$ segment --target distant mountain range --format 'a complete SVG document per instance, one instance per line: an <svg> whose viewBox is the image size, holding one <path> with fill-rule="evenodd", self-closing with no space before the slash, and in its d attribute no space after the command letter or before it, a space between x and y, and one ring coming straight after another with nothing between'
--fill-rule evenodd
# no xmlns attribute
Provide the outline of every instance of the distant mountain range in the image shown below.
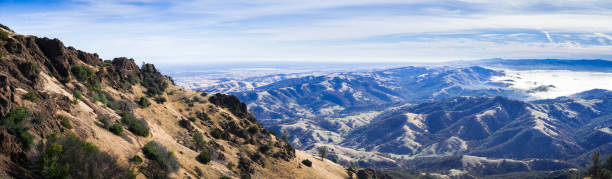
<svg viewBox="0 0 612 179"><path fill-rule="evenodd" d="M539 170L556 170L583 167L588 160L588 155L594 151L612 153L612 107L610 90L595 89L553 99L529 101L534 93L544 93L559 88L536 81L528 81L535 88L521 89L513 88L520 76L502 80L492 80L509 75L502 69L521 70L551 70L553 76L555 70L594 72L606 75L612 71L612 62L605 60L512 60L492 59L470 62L464 62L460 65L415 66L368 71L305 75L268 81L266 85L254 86L247 90L235 90L220 88L235 95L247 104L251 112L267 127L279 132L286 131L292 144L297 148L315 153L318 146L327 146L333 150L331 157L337 157L342 164L357 160L361 166L376 166L414 168L448 174L466 172L476 176ZM260 77L259 82L272 78ZM216 89L213 85L207 89Z"/></svg>

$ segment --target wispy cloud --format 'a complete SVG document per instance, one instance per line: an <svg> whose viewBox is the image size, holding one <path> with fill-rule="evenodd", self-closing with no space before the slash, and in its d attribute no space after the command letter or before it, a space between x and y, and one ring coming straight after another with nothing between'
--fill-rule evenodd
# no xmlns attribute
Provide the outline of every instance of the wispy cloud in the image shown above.
<svg viewBox="0 0 612 179"><path fill-rule="evenodd" d="M375 60L392 61L432 61L499 57L504 58L604 58L612 56L612 52L606 42L611 40L607 34L612 33L612 1L600 0L526 0L504 1L469 0L340 0L334 1L278 0L226 0L222 1L196 0L163 1L159 0L75 0L56 3L41 1L28 3L0 2L0 21L21 33L61 38L65 43L88 51L97 52L104 58L120 56L132 56L144 61L165 62L193 62L282 60L323 61L371 61Z"/></svg>

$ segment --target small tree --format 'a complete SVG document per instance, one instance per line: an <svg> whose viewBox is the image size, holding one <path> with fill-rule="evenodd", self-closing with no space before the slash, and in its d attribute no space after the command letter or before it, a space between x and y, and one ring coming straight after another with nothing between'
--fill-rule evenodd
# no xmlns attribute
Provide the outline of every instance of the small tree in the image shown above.
<svg viewBox="0 0 612 179"><path fill-rule="evenodd" d="M592 162L591 166L588 167L587 171L587 175L592 177L593 178L601 178L602 170L601 172L602 167L601 166L600 153L598 152L594 152L591 156L591 162Z"/></svg>
<svg viewBox="0 0 612 179"><path fill-rule="evenodd" d="M282 135L282 140L288 143L289 143L289 133L285 130L283 130Z"/></svg>
<svg viewBox="0 0 612 179"><path fill-rule="evenodd" d="M151 104L147 98L143 96L143 97L140 98L138 102L139 105L143 107L147 107L151 105Z"/></svg>
<svg viewBox="0 0 612 179"><path fill-rule="evenodd" d="M328 150L327 146L322 146L318 148L318 152L320 157L321 157L321 161L322 160L327 157L328 151Z"/></svg>
<svg viewBox="0 0 612 179"><path fill-rule="evenodd" d="M197 158L197 160L203 164L207 164L211 161L211 157L209 152L205 150L201 152L200 153Z"/></svg>
<svg viewBox="0 0 612 179"><path fill-rule="evenodd" d="M196 151L198 151L202 149L206 143L206 142L203 137L203 134L201 132L197 131L196 131L193 137L193 138L195 145Z"/></svg>

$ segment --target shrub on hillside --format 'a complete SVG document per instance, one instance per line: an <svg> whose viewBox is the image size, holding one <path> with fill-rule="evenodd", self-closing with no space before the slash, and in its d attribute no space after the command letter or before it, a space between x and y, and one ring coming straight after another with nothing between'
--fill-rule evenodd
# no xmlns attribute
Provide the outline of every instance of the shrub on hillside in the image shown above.
<svg viewBox="0 0 612 179"><path fill-rule="evenodd" d="M84 82L91 78L94 74L93 70L90 68L86 66L78 65L72 65L71 67L71 71L78 81L83 82Z"/></svg>
<svg viewBox="0 0 612 179"><path fill-rule="evenodd" d="M143 107L147 107L151 105L150 101L145 97L141 97L138 102L139 105Z"/></svg>
<svg viewBox="0 0 612 179"><path fill-rule="evenodd" d="M301 163L309 167L312 167L312 162L310 160L306 159L304 161L303 159Z"/></svg>
<svg viewBox="0 0 612 179"><path fill-rule="evenodd" d="M24 149L28 149L32 146L33 142L34 136L28 132L30 128L24 124L26 120L29 116L29 112L24 108L16 108L11 111L5 116L1 122L3 127L11 134L18 138L19 141Z"/></svg>
<svg viewBox="0 0 612 179"><path fill-rule="evenodd" d="M73 95L76 99L81 100L82 100L82 94L80 90L75 90L73 93Z"/></svg>
<svg viewBox="0 0 612 179"><path fill-rule="evenodd" d="M141 83L147 90L146 92L148 96L160 95L163 93L168 86L168 84L165 79L165 77L161 73L157 71L153 64L143 64L141 68L141 73L143 77L142 83Z"/></svg>
<svg viewBox="0 0 612 179"><path fill-rule="evenodd" d="M35 93L31 92L27 92L27 93L23 95L23 99L25 99L33 102L37 102L39 99L37 95Z"/></svg>
<svg viewBox="0 0 612 179"><path fill-rule="evenodd" d="M159 96L157 98L156 96L154 100L159 104L162 104L167 101L165 97Z"/></svg>
<svg viewBox="0 0 612 179"><path fill-rule="evenodd" d="M5 40L5 41L9 39L8 33L4 31L1 31L0 29L0 39Z"/></svg>
<svg viewBox="0 0 612 179"><path fill-rule="evenodd" d="M121 136L123 131L123 127L122 125L118 123L114 123L109 129L112 133L116 135Z"/></svg>
<svg viewBox="0 0 612 179"><path fill-rule="evenodd" d="M203 164L208 164L211 160L211 156L209 152L210 151L205 150L201 152L200 153L197 157L197 160Z"/></svg>
<svg viewBox="0 0 612 179"><path fill-rule="evenodd" d="M134 155L130 160L130 161L135 163L138 164L142 163L143 161L143 160L140 156L136 155Z"/></svg>
<svg viewBox="0 0 612 179"><path fill-rule="evenodd" d="M253 125L248 128L248 133L249 131L252 135L253 134L257 133L259 129L256 125Z"/></svg>
<svg viewBox="0 0 612 179"><path fill-rule="evenodd" d="M38 162L38 170L43 178L130 178L135 177L130 171L130 170L119 165L114 157L106 153L99 150L98 147L91 143L82 141L76 135L70 135L63 137L51 136L45 144L40 149L40 154Z"/></svg>
<svg viewBox="0 0 612 179"><path fill-rule="evenodd" d="M206 144L206 142L203 137L203 134L201 132L197 131L196 131L193 136L193 138L195 145L196 151L203 149Z"/></svg>
<svg viewBox="0 0 612 179"><path fill-rule="evenodd" d="M168 152L166 148L163 146L154 141L151 141L146 144L143 148L143 152L147 158L152 160L159 164L161 168L168 172L176 171L178 168L178 164L177 159L172 152Z"/></svg>
<svg viewBox="0 0 612 179"><path fill-rule="evenodd" d="M221 138L223 136L223 132L219 129L216 128L211 131L211 136L217 139Z"/></svg>
<svg viewBox="0 0 612 179"><path fill-rule="evenodd" d="M149 129L147 123L143 120L136 119L132 114L126 113L122 113L122 122L128 126L128 130L137 135L147 137L149 134Z"/></svg>
<svg viewBox="0 0 612 179"><path fill-rule="evenodd" d="M60 122L62 125L63 126L66 128L71 129L73 128L71 124L69 119L65 116L62 115L58 115L57 117L60 121Z"/></svg>

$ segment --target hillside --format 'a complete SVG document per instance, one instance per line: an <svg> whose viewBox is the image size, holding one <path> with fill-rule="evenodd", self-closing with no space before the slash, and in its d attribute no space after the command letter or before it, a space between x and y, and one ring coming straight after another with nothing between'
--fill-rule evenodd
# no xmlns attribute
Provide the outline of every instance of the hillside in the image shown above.
<svg viewBox="0 0 612 179"><path fill-rule="evenodd" d="M236 97L222 94L210 94L178 88L169 77L163 75L151 64L136 65L133 59L123 58L102 61L97 54L80 51L72 47L65 47L60 40L15 34L8 29L0 28L3 35L0 41L0 114L3 120L0 129L0 177L5 178L39 178L71 176L71 178L217 178L224 176L235 178L348 178L345 168L328 160L322 161L301 151L296 151L285 141L279 138L271 131L265 129ZM312 161L312 167L307 167L300 163L305 159Z"/></svg>
<svg viewBox="0 0 612 179"><path fill-rule="evenodd" d="M596 89L567 97L561 97L556 99L527 102L513 100L502 97L458 97L415 105L387 114L367 125L353 131L341 145L345 147L363 149L363 151L385 154L398 161L405 166L434 171L465 170L474 174L485 175L536 170L554 170L585 167L588 162L587 156L594 151L605 153L611 153L612 136L610 118L612 114L612 96L609 91Z"/></svg>

